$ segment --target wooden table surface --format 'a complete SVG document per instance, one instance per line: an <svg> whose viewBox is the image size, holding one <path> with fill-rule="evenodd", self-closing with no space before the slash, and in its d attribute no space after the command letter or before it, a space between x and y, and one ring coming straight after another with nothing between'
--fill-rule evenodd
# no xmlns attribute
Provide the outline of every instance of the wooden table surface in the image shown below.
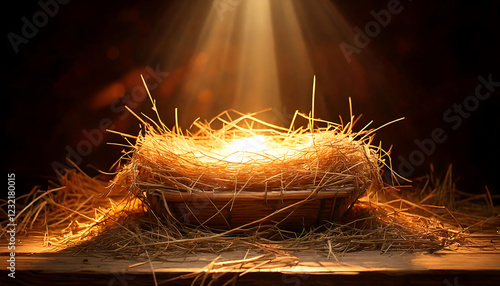
<svg viewBox="0 0 500 286"><path fill-rule="evenodd" d="M359 251L328 257L323 253L312 250L305 250L293 253L285 263L268 263L260 267L256 261L254 268L246 266L240 269L225 269L221 267L210 267L210 263L219 255L206 253L184 257L151 262L142 260L134 261L80 253L65 250L59 251L53 248L42 246L43 238L32 237L17 237L15 269L15 279L8 277L7 260L10 256L5 239L0 244L1 267L0 285L155 285L155 280L160 285L190 285L196 275L195 285L221 285L229 281L236 281L236 285L442 285L446 286L493 285L500 285L500 236L481 237L482 241L490 242L492 246L480 249L473 247L462 247L456 250L442 250L434 253L418 252L413 253L394 251L383 254L379 251ZM244 251L232 251L220 254L216 262L233 261L257 257L260 253L248 253ZM210 284L211 275L219 275L218 280Z"/></svg>

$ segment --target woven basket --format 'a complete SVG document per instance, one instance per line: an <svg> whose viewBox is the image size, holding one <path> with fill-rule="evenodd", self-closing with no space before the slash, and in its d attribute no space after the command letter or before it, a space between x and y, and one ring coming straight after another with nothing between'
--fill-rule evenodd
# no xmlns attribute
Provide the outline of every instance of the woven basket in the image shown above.
<svg viewBox="0 0 500 286"><path fill-rule="evenodd" d="M139 135L128 163L114 181L138 196L143 196L157 217L173 220L186 224L197 225L217 229L229 229L237 227L272 226L293 230L316 226L328 221L339 220L360 195L366 191L372 183L380 179L380 150L371 147L372 133L352 133L352 129L330 124L323 128L280 129L274 126L262 129L251 128L256 124L263 124L249 115L242 115L237 119L216 117L225 124L221 129L212 129L210 124L193 123L199 130L185 136L180 133L147 125L144 133Z"/></svg>
<svg viewBox="0 0 500 286"><path fill-rule="evenodd" d="M276 225L281 229L299 231L303 228L316 227L328 221L339 221L350 206L364 190L351 186L344 187L330 190L321 190L316 193L309 191L270 192L241 192L236 194L228 191L224 192L181 192L164 188L153 188L147 191L147 199L153 212L157 215L164 218L169 216L175 218L182 224L201 225L214 229L230 229L249 224L248 227L258 226L267 227Z"/></svg>

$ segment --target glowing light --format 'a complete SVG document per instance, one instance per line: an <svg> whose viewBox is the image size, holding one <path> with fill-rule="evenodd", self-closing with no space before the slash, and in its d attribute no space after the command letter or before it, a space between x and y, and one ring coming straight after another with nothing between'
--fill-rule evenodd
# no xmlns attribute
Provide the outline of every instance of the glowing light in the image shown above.
<svg viewBox="0 0 500 286"><path fill-rule="evenodd" d="M158 36L166 42L159 45L157 53L166 59L163 69L171 71L171 75L165 81L165 90L174 95L168 105L180 108L182 112L178 122L184 126L194 121L197 117L212 118L224 110L233 109L246 113L272 108L274 112L263 115L266 121L287 127L292 116L289 111L297 110L306 113L311 109L309 96L312 76L317 74L319 86L316 99L316 117L324 118L329 114L336 116L340 113L332 107L345 102L345 98L364 96L367 89L366 80L370 78L379 81L379 77L368 77L364 68L368 66L378 75L368 49L348 63L339 47L339 43L352 41L355 35L352 28L330 0L305 1L237 0L211 0L193 4L189 1L180 1L175 8L176 17L168 20L166 33Z"/></svg>
<svg viewBox="0 0 500 286"><path fill-rule="evenodd" d="M270 137L263 135L255 135L253 136L234 139L224 146L220 148L214 148L209 154L205 153L199 153L198 156L201 160L209 158L215 158L219 160L234 163L243 163L259 161L263 162L270 160L282 159L284 160L289 156L293 156L305 149L310 147L313 143L312 136L303 136L302 141L300 142L294 142L291 144L281 141L275 141Z"/></svg>
<svg viewBox="0 0 500 286"><path fill-rule="evenodd" d="M256 135L256 136L245 138L236 139L227 146L221 153L224 154L228 154L228 156L222 159L225 161L232 162L247 162L251 160L254 160L258 157L262 157L265 153L266 150L272 148L267 142L268 140L265 136L261 135Z"/></svg>
<svg viewBox="0 0 500 286"><path fill-rule="evenodd" d="M258 135L256 136L247 138L235 139L229 147L229 149L235 152L239 151L248 152L260 152L264 151L267 147L266 142L266 137L262 135Z"/></svg>

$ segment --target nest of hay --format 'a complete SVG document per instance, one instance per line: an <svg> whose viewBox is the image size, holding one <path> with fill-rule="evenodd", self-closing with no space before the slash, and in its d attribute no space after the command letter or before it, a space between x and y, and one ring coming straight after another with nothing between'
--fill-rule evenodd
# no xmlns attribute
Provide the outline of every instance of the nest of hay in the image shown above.
<svg viewBox="0 0 500 286"><path fill-rule="evenodd" d="M289 229L316 226L327 221L339 220L359 197L375 182L379 182L382 162L382 151L372 146L373 132L352 132L352 123L345 126L323 121L316 121L305 115L296 112L291 127L298 116L308 120L308 126L296 129L284 128L259 120L255 114L244 114L234 111L228 111L207 122L195 121L189 130L183 132L176 126L171 130L162 124L143 122L145 129L137 136L127 163L115 179L114 184L127 189L136 196L144 198L156 216L177 220L182 223L195 224L217 229L229 229L254 223L278 225L283 229ZM322 123L325 127L318 127L315 123Z"/></svg>

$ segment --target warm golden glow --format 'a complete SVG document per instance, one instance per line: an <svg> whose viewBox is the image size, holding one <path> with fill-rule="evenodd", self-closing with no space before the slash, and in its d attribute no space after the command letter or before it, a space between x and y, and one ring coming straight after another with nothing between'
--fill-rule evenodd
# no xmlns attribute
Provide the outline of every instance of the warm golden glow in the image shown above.
<svg viewBox="0 0 500 286"><path fill-rule="evenodd" d="M283 160L288 157L292 157L306 148L311 147L313 137L306 134L301 138L302 143L294 141L293 144L289 144L285 141L281 140L277 141L270 136L260 135L255 135L251 137L238 138L230 141L226 146L214 152L220 160L228 162L241 163L275 160Z"/></svg>
<svg viewBox="0 0 500 286"><path fill-rule="evenodd" d="M231 142L222 150L221 154L228 154L228 156L223 158L224 161L233 162L240 162L244 163L262 156L267 150L271 148L267 138L263 135L257 135L252 137L235 139Z"/></svg>
<svg viewBox="0 0 500 286"><path fill-rule="evenodd" d="M314 62L324 65L331 55L336 55L335 46L328 49L321 44L331 40L338 41L351 30L329 0L308 1L236 0L234 1L214 0L201 4L186 4L180 5L175 37L164 36L169 43L161 46L160 52L167 62L165 69L171 71L171 75L165 79L166 85L178 86L167 89L177 97L168 105L179 107L181 114L179 121L184 126L191 123L196 117L211 118L224 110L233 109L246 113L272 108L274 112L263 115L265 120L284 126L288 124L294 110L305 112L310 111L310 84L314 74L321 74L318 78L321 87L334 82L335 88L341 90L346 84L351 84L352 77L344 65L343 58L334 61L335 65L319 68L314 66ZM324 113L323 90L318 89L318 118ZM330 69L334 69L335 73L323 74Z"/></svg>

